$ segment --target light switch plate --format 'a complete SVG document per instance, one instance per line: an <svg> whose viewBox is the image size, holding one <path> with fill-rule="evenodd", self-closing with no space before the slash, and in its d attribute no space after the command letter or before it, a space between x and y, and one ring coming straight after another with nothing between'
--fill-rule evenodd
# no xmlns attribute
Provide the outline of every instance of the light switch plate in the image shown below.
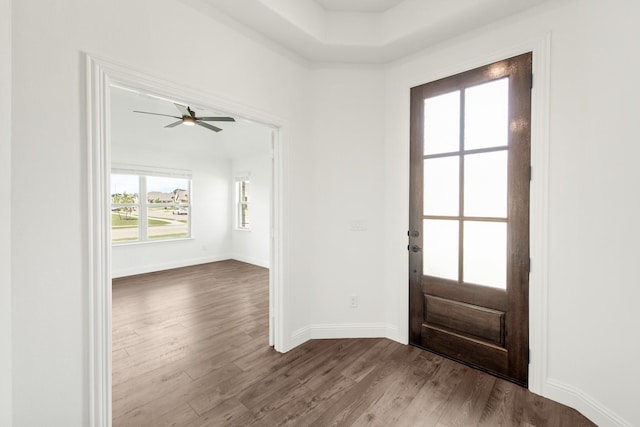
<svg viewBox="0 0 640 427"><path fill-rule="evenodd" d="M350 230L353 231L366 231L368 227L367 228L367 224L366 220L358 219L352 219L350 222Z"/></svg>

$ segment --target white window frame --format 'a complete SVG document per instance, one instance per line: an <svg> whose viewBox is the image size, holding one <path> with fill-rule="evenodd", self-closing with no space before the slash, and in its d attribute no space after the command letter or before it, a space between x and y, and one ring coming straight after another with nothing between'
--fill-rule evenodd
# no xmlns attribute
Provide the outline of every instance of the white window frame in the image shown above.
<svg viewBox="0 0 640 427"><path fill-rule="evenodd" d="M236 175L234 182L234 190L236 202L235 205L235 229L241 231L251 231L251 225L250 221L245 225L243 224L242 215L243 209L250 213L250 201L248 195L245 200L242 200L243 196L242 191L242 183L246 183L245 187L250 187L251 181L249 174L244 174L240 175Z"/></svg>
<svg viewBox="0 0 640 427"><path fill-rule="evenodd" d="M174 169L160 169L137 165L122 165L112 167L111 174L132 175L138 177L138 201L132 205L138 207L138 239L132 240L115 241L111 240L113 246L132 244L166 242L188 239L192 238L192 179L190 171L186 171ZM148 209L150 205L157 207L186 207L188 212L187 219L187 236L156 238L150 238L148 235ZM177 178L187 180L188 204L172 203L149 203L147 199L147 178L154 177ZM116 204L110 203L111 208L122 206L128 206L131 204Z"/></svg>

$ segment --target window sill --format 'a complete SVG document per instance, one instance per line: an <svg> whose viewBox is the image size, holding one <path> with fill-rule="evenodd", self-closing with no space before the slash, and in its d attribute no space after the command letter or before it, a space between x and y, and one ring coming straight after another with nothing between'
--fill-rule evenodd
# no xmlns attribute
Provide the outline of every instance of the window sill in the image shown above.
<svg viewBox="0 0 640 427"><path fill-rule="evenodd" d="M183 238L161 239L146 240L142 241L118 242L112 242L112 247L129 246L133 246L160 243L175 242L190 241L195 239L192 237L185 237Z"/></svg>

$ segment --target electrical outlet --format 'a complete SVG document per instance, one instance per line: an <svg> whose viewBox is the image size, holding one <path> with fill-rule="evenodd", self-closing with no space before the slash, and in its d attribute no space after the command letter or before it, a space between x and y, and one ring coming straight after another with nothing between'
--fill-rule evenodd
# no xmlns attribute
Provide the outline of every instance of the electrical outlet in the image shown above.
<svg viewBox="0 0 640 427"><path fill-rule="evenodd" d="M352 295L348 298L350 298L350 308L357 308L358 306L358 296L356 295Z"/></svg>

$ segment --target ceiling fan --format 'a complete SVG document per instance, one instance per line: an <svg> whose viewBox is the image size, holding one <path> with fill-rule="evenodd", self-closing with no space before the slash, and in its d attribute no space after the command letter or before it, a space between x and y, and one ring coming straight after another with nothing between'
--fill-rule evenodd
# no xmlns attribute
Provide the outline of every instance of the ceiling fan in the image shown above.
<svg viewBox="0 0 640 427"><path fill-rule="evenodd" d="M167 128L171 128L181 124L190 126L197 125L201 126L216 132L220 132L222 129L207 123L208 121L212 121L235 122L235 119L231 117L197 117L195 113L189 106L185 106L180 104L174 103L174 104L182 116L174 116L165 114L149 112L139 111L134 110L135 113L139 113L171 117L179 120L163 127Z"/></svg>

